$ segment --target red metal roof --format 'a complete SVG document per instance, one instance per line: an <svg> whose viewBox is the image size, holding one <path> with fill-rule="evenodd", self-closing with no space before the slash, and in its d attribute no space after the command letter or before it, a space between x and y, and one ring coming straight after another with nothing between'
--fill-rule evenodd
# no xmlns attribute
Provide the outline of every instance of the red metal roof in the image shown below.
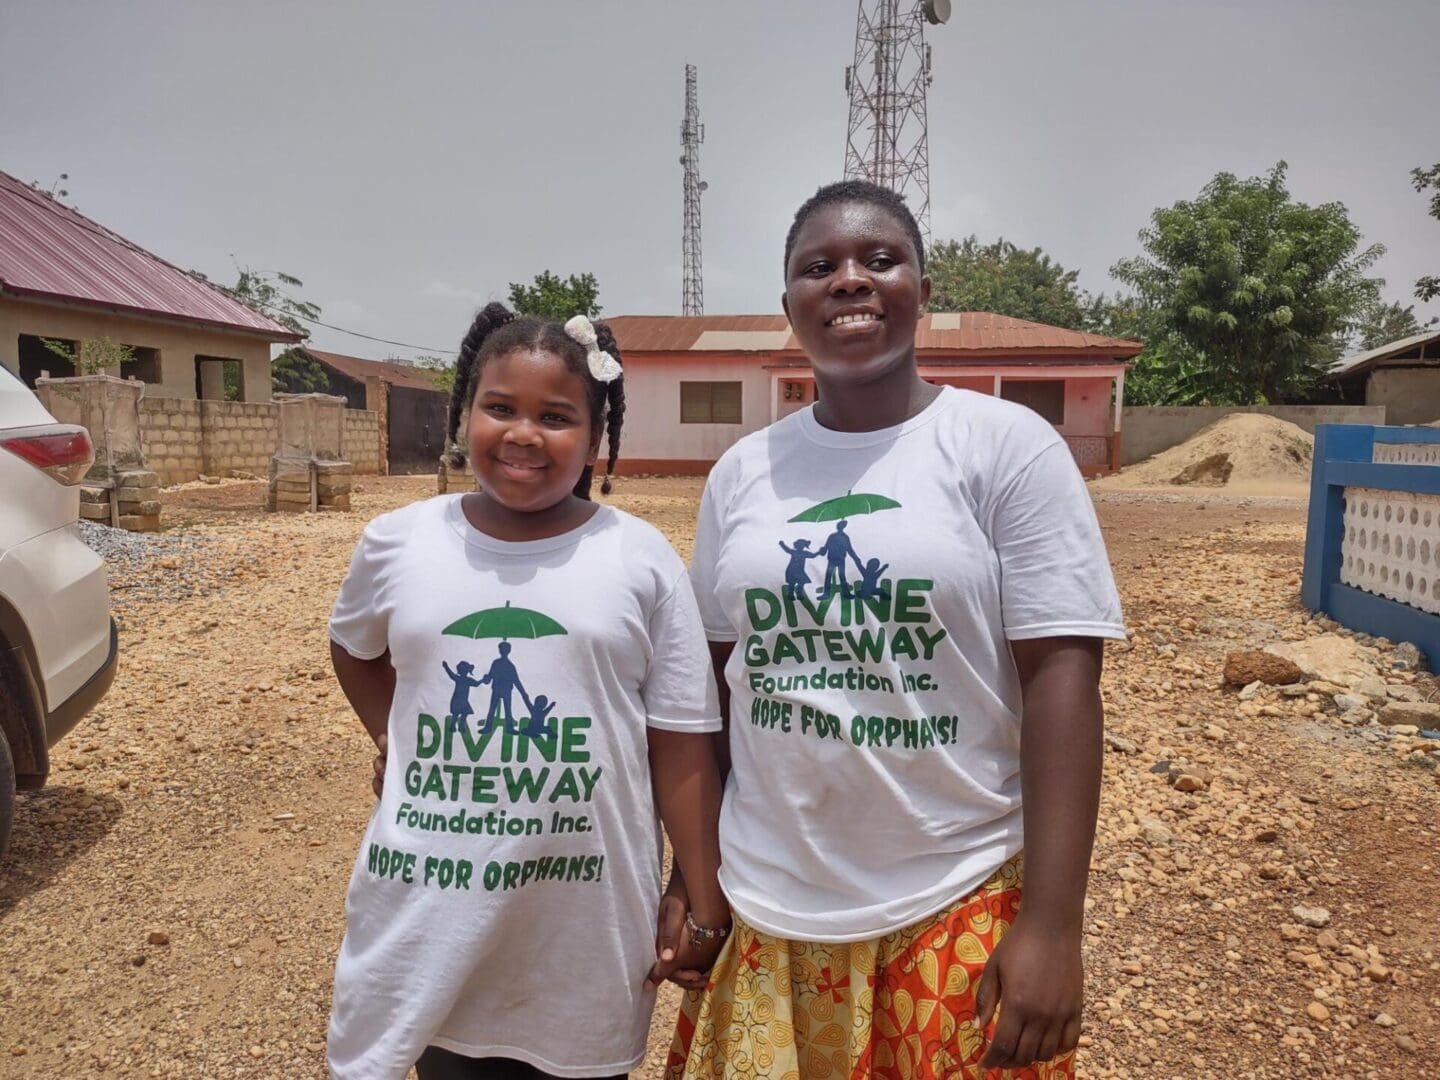
<svg viewBox="0 0 1440 1080"><path fill-rule="evenodd" d="M1054 327L1015 318L983 312L925 314L917 331L917 353L927 358L961 354L968 358L999 357L1021 357L1117 359L1134 357L1142 351L1142 343ZM705 316L616 316L608 320L623 354L690 352L705 331L757 331L773 333L789 327L784 315L709 315ZM792 333L782 352L798 352L799 346ZM739 347L726 351L774 353L773 347L749 349Z"/></svg>
<svg viewBox="0 0 1440 1080"><path fill-rule="evenodd" d="M260 336L269 341L299 341L302 337L239 302L212 285L167 262L6 173L0 172L0 290L20 297L35 297L189 322Z"/></svg>
<svg viewBox="0 0 1440 1080"><path fill-rule="evenodd" d="M436 383L435 377L428 369L387 361L377 361L321 351L306 347L304 351L321 363L351 378L362 381L367 377L374 376L389 384L444 393Z"/></svg>

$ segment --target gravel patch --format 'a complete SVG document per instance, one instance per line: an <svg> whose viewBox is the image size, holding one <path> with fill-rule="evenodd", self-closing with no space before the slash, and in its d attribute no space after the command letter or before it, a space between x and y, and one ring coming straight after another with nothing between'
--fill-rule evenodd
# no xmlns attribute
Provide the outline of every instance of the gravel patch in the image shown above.
<svg viewBox="0 0 1440 1080"><path fill-rule="evenodd" d="M137 533L81 520L78 525L82 541L105 560L110 580L112 609L119 614L138 601L177 600L208 594L229 581L232 575L229 567L211 557L216 544L213 538L176 532L156 533Z"/></svg>

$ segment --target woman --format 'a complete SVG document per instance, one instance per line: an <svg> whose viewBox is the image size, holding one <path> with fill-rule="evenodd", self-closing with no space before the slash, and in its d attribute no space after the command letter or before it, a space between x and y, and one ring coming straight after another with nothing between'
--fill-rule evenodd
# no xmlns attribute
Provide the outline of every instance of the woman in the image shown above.
<svg viewBox="0 0 1440 1080"><path fill-rule="evenodd" d="M1082 1008L1081 920L1102 768L1101 639L1125 636L1117 596L1092 507L1063 439L1036 413L998 398L930 385L918 376L914 335L930 294L919 227L898 195L862 182L824 187L798 210L786 242L784 309L819 383L819 403L742 440L714 466L703 498L691 573L728 715L721 879L736 925L709 978L681 970L672 977L690 988L671 1057L670 1077L1071 1077ZM840 527L857 565L889 564L867 589L826 589L814 599L788 586L776 539L825 541ZM677 940L688 897L677 875L661 908L661 954Z"/></svg>

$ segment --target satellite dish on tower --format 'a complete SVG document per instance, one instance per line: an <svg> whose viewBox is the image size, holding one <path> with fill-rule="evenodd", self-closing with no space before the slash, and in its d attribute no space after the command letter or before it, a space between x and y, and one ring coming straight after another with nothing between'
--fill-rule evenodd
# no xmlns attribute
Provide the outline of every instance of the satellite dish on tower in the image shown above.
<svg viewBox="0 0 1440 1080"><path fill-rule="evenodd" d="M927 21L933 25L940 25L945 23L949 20L951 13L951 0L922 0L922 11Z"/></svg>

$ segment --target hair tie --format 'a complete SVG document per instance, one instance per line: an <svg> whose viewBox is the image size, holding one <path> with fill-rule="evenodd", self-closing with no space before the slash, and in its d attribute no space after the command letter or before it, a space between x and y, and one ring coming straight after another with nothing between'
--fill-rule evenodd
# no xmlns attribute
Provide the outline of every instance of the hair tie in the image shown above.
<svg viewBox="0 0 1440 1080"><path fill-rule="evenodd" d="M597 333L589 318L583 314L578 314L564 324L564 332L573 340L585 347L587 363L591 375L598 381L605 384L612 382L622 374L621 364L612 354L599 348Z"/></svg>

